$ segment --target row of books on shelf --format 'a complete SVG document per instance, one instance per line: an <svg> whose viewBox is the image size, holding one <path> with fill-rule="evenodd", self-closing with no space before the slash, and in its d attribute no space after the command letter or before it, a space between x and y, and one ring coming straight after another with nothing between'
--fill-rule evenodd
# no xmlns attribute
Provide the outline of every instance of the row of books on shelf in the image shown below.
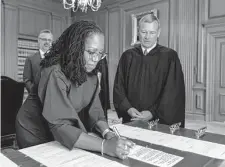
<svg viewBox="0 0 225 167"><path fill-rule="evenodd" d="M25 58L32 55L38 51L38 49L34 50L31 50L23 48L18 48L18 57L24 57Z"/></svg>
<svg viewBox="0 0 225 167"><path fill-rule="evenodd" d="M38 44L37 41L30 40L24 39L19 39L18 42L18 48L22 48L33 49L37 49L38 48Z"/></svg>

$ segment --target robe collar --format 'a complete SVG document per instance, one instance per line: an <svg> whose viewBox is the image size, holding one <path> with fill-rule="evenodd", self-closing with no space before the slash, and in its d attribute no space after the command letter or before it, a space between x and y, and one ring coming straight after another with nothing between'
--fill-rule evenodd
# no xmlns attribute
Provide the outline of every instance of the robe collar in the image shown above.
<svg viewBox="0 0 225 167"><path fill-rule="evenodd" d="M154 56L154 55L161 47L161 45L157 44L156 45L146 56ZM136 46L135 47L136 51L140 54L138 55L143 55L143 53L141 45L140 44Z"/></svg>

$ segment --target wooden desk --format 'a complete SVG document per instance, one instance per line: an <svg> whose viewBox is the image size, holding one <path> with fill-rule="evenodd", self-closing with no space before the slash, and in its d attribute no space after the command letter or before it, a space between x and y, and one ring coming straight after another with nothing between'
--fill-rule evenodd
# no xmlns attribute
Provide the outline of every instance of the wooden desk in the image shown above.
<svg viewBox="0 0 225 167"><path fill-rule="evenodd" d="M136 140L132 140L139 145L146 146L150 148L156 149L164 152L173 154L179 156L184 157L184 159L174 166L177 167L221 167L225 166L225 161L208 157L193 153L177 150L170 148L169 148L162 146L151 144L141 141ZM209 133L205 133L207 134L200 139L200 140L213 142L216 143L221 144L225 144L225 136L217 134ZM185 137L194 138L195 140L194 130L184 129L186 128L181 128L180 130L174 133L174 135L184 136ZM157 127L152 128L152 130L170 134L169 126L160 124L158 124ZM128 125L136 127L140 127L146 129L148 129L148 124L145 122L140 121L136 121L128 124ZM132 162L137 166L139 166L137 161Z"/></svg>
<svg viewBox="0 0 225 167"><path fill-rule="evenodd" d="M142 141L134 140L133 140L136 144L159 150L168 153L183 157L185 158L173 167L224 167L225 165L225 161L216 159L188 152L173 149L162 146L147 143ZM41 164L31 158L26 156L17 150L7 149L2 152L4 154L10 159L22 167L33 167L40 166ZM109 159L114 160L123 164L130 167L153 167L153 165L151 165L132 159L121 160L107 156L104 156ZM208 141L221 144L225 144L225 136L217 134L207 133L205 133L207 134L200 139L201 140ZM191 138L195 138L194 133L194 131L192 130L182 128L178 131L173 134L175 135L183 136ZM137 121L130 123L127 125L139 127L146 129L148 128L148 124L145 122L140 121ZM169 128L169 126L159 124L158 126L152 129L153 130L159 131L165 133L170 133Z"/></svg>

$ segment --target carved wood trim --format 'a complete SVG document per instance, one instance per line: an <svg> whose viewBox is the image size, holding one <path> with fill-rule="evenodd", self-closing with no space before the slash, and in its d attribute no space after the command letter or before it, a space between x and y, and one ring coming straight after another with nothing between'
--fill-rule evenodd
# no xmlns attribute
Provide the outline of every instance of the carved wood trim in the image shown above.
<svg viewBox="0 0 225 167"><path fill-rule="evenodd" d="M63 30L63 25L62 18L54 15L51 15L51 24L50 24L53 35L55 35L54 38L55 41L61 34ZM59 31L57 30L60 29ZM59 26L61 27L58 27ZM56 36L57 35L59 36Z"/></svg>
<svg viewBox="0 0 225 167"><path fill-rule="evenodd" d="M198 41L197 45L198 49L196 61L197 62L196 65L197 70L196 71L196 84L200 84L203 88L205 85L205 78L206 72L205 74L206 65L205 67L206 61L206 56L205 50L206 40L205 29L202 24L201 21L199 21L198 26ZM199 14L199 20L204 20L204 15L201 14L204 13L205 9L203 7L205 6L202 6L203 4L202 0L200 0L199 4L200 3L198 7L199 11L198 16Z"/></svg>
<svg viewBox="0 0 225 167"><path fill-rule="evenodd" d="M18 26L18 8L14 6L4 5L4 11L5 15L9 16L10 19L5 19L4 22L4 29L6 30L4 34L4 46L5 70L5 75L10 77L15 80L19 79L17 78L17 72L18 67L17 66L17 47L13 47L16 46L17 46Z"/></svg>
<svg viewBox="0 0 225 167"><path fill-rule="evenodd" d="M216 50L215 45L216 47L216 37L223 36L225 35L225 23L218 25L212 25L206 28L207 40L206 55L207 53L207 67L206 86L206 120L209 121L213 121L214 117L213 113L215 109L215 90L213 81L215 80L215 74L216 60L215 61Z"/></svg>
<svg viewBox="0 0 225 167"><path fill-rule="evenodd" d="M225 17L225 14L219 15L215 15L213 16L211 11L211 7L214 5L211 4L212 0L208 0L207 2L208 6L207 4L208 8L208 20L213 19L224 17ZM218 1L217 0L217 2L218 2Z"/></svg>
<svg viewBox="0 0 225 167"><path fill-rule="evenodd" d="M178 14L177 19L178 17L177 27L178 45L177 52L178 50L178 55L181 61L182 67L184 74L185 83L186 97L186 110L192 110L196 111L196 106L194 101L195 97L193 89L192 89L195 82L194 68L196 63L197 47L198 23L197 25L198 19L198 3L194 0L188 0L190 1L183 0L179 0L178 4ZM194 10L189 10L191 8Z"/></svg>
<svg viewBox="0 0 225 167"><path fill-rule="evenodd" d="M165 2L169 1L167 0L141 0L141 6L140 4L140 0L122 0L114 2L112 0L108 0L112 2L110 3L105 3L104 7L110 9L110 10L114 8L123 8L125 10L129 10L139 7L137 8L141 7L151 4ZM104 2L103 3L104 5Z"/></svg>
<svg viewBox="0 0 225 167"><path fill-rule="evenodd" d="M0 26L0 31L1 41L0 45L1 57L1 70L0 68L1 75L5 75L5 58L4 49L5 45L4 47L5 43L4 45L5 37L5 28L4 26ZM5 10L3 6L2 1L0 6L1 8L0 16L1 20L1 24L5 24Z"/></svg>
<svg viewBox="0 0 225 167"><path fill-rule="evenodd" d="M42 18L42 21L46 21L45 22L47 26L45 28L53 30L52 29L52 25L53 21L51 20L52 18L52 14L50 12L37 9L30 8L23 6L18 6L18 34L23 35L27 35L35 37L39 36L38 35L40 30L37 30L35 24L32 24L34 25L28 23L28 26L32 26L33 30L32 34L31 32L25 33L28 31L26 31L26 27L24 27L24 22L26 22L27 20L24 21L24 17L27 18L28 13L29 11L29 17L34 18L34 17L43 16L41 17L45 19L43 20ZM25 29L26 32L25 32L22 31ZM34 20L29 20L32 21ZM57 17L56 15L55 17Z"/></svg>
<svg viewBox="0 0 225 167"><path fill-rule="evenodd" d="M225 116L225 94L220 94L219 97L219 110L220 114Z"/></svg>
<svg viewBox="0 0 225 167"><path fill-rule="evenodd" d="M199 91L196 95L196 109L202 110L204 113L204 93L202 92L200 93Z"/></svg>
<svg viewBox="0 0 225 167"><path fill-rule="evenodd" d="M106 49L107 54L109 51L109 14L108 10L105 10L105 16L106 14L105 21L105 42L106 44L105 43Z"/></svg>
<svg viewBox="0 0 225 167"><path fill-rule="evenodd" d="M169 29L169 47L177 51L178 52L178 25L177 27L178 23L179 16L178 12L179 0L170 0L169 7L169 12L170 16L169 20L170 24Z"/></svg>
<svg viewBox="0 0 225 167"><path fill-rule="evenodd" d="M110 98L111 108L114 108L113 103L113 87L115 75L117 68L118 63L120 56L120 47L122 46L119 46L121 41L120 42L121 36L120 38L121 34L120 24L119 26L118 22L119 24L121 20L120 16L121 16L119 7L117 10L110 10L108 15L109 19L108 24L109 22L108 28L109 26L109 52L109 67L108 65L109 71L109 84Z"/></svg>
<svg viewBox="0 0 225 167"><path fill-rule="evenodd" d="M225 54L224 56L225 50L225 42L221 42L220 45L220 61L221 59L220 64L220 68L221 66L220 73L220 84L221 88L225 88L225 64L224 66L225 62Z"/></svg>
<svg viewBox="0 0 225 167"><path fill-rule="evenodd" d="M28 0L3 0L4 4L7 4L11 6L22 6L35 9L42 10L49 12L52 12L54 14L62 17L63 16L69 16L70 14L70 10L66 10L63 8L63 4L59 3L55 3L55 2L48 1Z"/></svg>
<svg viewBox="0 0 225 167"><path fill-rule="evenodd" d="M125 25L126 23L125 12L123 8L121 8L120 11L120 29L119 27L120 31L120 38L119 42L120 40L119 51L120 57L122 54L125 50L125 46L126 32L125 34L126 30L126 25Z"/></svg>

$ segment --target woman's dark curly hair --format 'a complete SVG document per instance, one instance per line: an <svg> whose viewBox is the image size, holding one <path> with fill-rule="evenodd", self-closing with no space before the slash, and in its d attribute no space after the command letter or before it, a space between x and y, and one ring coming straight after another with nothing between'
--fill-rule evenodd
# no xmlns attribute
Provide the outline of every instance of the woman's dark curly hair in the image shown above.
<svg viewBox="0 0 225 167"><path fill-rule="evenodd" d="M49 67L53 65L60 64L61 68L62 71L69 80L77 86L79 86L86 81L86 76L85 61L83 57L85 46L85 42L86 38L94 34L103 34L103 33L100 27L96 25L96 23L92 21L88 21L82 20L83 21L78 21L74 22L71 26L66 29L58 39L52 46L48 53L46 53L45 57L46 58L41 61L40 67L45 68Z"/></svg>

